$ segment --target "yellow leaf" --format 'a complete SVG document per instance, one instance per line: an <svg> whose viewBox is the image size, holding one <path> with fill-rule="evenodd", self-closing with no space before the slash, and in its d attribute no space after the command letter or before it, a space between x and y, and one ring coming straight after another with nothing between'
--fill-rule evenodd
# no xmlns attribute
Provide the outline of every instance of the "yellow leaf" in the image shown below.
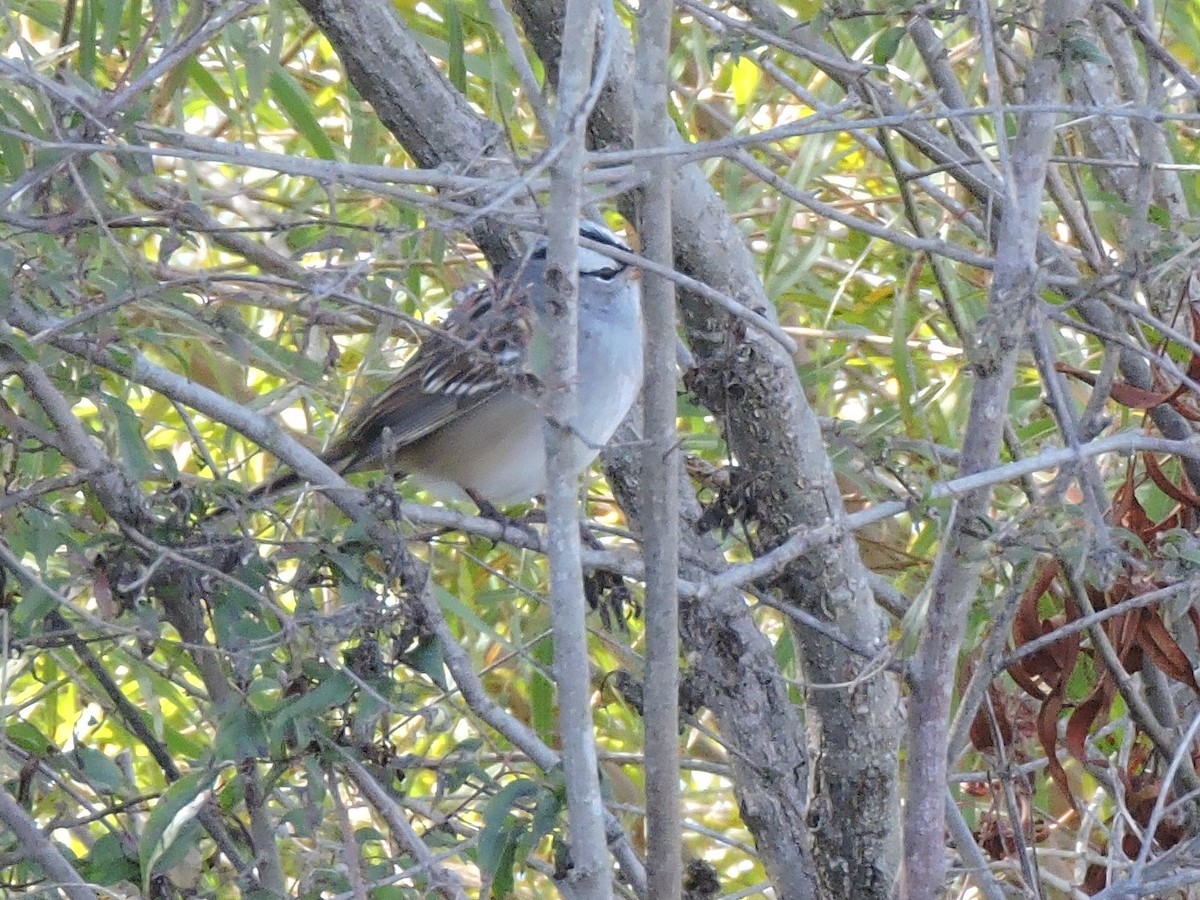
<svg viewBox="0 0 1200 900"><path fill-rule="evenodd" d="M761 71L752 59L742 55L735 64L731 84L736 105L740 109L744 108L754 97L761 77Z"/></svg>

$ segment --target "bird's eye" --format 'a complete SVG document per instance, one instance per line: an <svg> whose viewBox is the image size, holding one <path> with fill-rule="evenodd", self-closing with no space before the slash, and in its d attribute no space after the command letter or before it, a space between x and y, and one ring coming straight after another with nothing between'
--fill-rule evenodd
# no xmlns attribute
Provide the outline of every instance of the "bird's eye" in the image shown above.
<svg viewBox="0 0 1200 900"><path fill-rule="evenodd" d="M582 277L594 278L606 282L612 281L618 275L627 267L614 261L612 265L603 267L596 269L584 271L580 273Z"/></svg>

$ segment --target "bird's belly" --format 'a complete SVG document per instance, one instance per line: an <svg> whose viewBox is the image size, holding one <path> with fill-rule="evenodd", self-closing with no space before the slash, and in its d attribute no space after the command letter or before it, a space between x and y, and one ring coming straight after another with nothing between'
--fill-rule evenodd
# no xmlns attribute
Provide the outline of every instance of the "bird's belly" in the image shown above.
<svg viewBox="0 0 1200 900"><path fill-rule="evenodd" d="M522 502L544 492L546 482L543 410L530 398L508 395L491 398L466 415L402 450L397 461L421 487L439 499L459 501L467 498L467 491L499 507ZM600 408L580 418L600 424L600 433L574 432L572 470L581 471L595 459L629 407L636 385L629 390L621 389L623 379L615 379L617 390L606 392L597 399Z"/></svg>
<svg viewBox="0 0 1200 900"><path fill-rule="evenodd" d="M480 498L498 506L526 501L545 489L545 460L541 413L532 401L523 397L503 396L486 401L468 415L447 425L405 449L399 464L411 470L412 476L425 490L442 500L463 500L468 490Z"/></svg>

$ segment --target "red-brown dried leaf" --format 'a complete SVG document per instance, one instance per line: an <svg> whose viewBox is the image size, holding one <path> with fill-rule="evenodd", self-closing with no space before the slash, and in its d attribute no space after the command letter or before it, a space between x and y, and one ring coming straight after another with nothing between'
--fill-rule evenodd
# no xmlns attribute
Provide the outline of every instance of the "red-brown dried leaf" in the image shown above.
<svg viewBox="0 0 1200 900"><path fill-rule="evenodd" d="M1115 689L1112 679L1106 674L1102 675L1100 681L1086 699L1078 705L1069 718L1065 731L1065 743L1069 753L1078 760L1085 763L1089 761L1086 746L1086 739L1100 714L1110 707ZM1101 766L1108 765L1104 759L1094 759L1090 761Z"/></svg>
<svg viewBox="0 0 1200 900"><path fill-rule="evenodd" d="M981 704L974 717L969 732L969 739L976 750L989 753L995 751L995 736L986 705ZM1005 743L1006 747L1008 743L1006 739Z"/></svg>
<svg viewBox="0 0 1200 900"><path fill-rule="evenodd" d="M981 752L992 752L996 750L995 737L997 730L1005 748L1012 746L1015 728L1009 713L1008 704L995 683L989 686L990 704L981 704L972 722L969 734L972 745ZM994 716L994 725L993 717L989 712L989 707Z"/></svg>
<svg viewBox="0 0 1200 900"><path fill-rule="evenodd" d="M1132 409L1150 409L1169 401L1173 390L1153 391L1137 388L1122 381L1111 385L1109 397L1118 403ZM1056 371L1067 375L1094 387L1098 379L1094 373L1058 362L1055 367Z"/></svg>
<svg viewBox="0 0 1200 900"><path fill-rule="evenodd" d="M1060 571L1057 561L1047 561L1042 563L1035 578L1022 595L1013 627L1014 638L1018 647L1042 636L1045 632L1041 618L1038 612L1038 602L1041 597L1050 587Z"/></svg>
<svg viewBox="0 0 1200 900"><path fill-rule="evenodd" d="M1008 671L1028 694L1039 699L1045 696L1046 690L1038 686L1037 680L1044 681L1051 692L1064 677L1063 673L1073 667L1077 648L1077 639L1073 636L1023 658ZM1042 620L1038 610L1040 598L1049 590L1060 571L1057 562L1049 561L1041 566L1037 575L1020 600L1013 627L1014 642L1016 649L1051 632L1060 626L1052 620Z"/></svg>
<svg viewBox="0 0 1200 900"><path fill-rule="evenodd" d="M1135 767L1131 759L1130 771L1121 775L1125 786L1125 804L1132 819L1145 829L1149 825L1155 806L1164 787L1162 780L1157 774L1145 772L1143 764ZM1186 820L1182 814L1160 816L1153 838L1161 848L1168 849L1177 845L1186 835ZM1136 856L1141 849L1141 842L1135 838L1132 844L1133 852L1130 856ZM1168 806L1175 798L1174 791L1169 790L1165 802Z"/></svg>
<svg viewBox="0 0 1200 900"><path fill-rule="evenodd" d="M1200 496L1192 492L1186 484L1176 485L1170 479L1161 469L1153 454L1147 453L1142 456L1149 476L1156 486L1172 499L1193 509L1200 508Z"/></svg>
<svg viewBox="0 0 1200 900"><path fill-rule="evenodd" d="M977 798L989 797L992 793L990 783L986 781L976 781L961 782L958 789L965 795Z"/></svg>
<svg viewBox="0 0 1200 900"><path fill-rule="evenodd" d="M1141 647L1155 665L1170 677L1186 685L1200 695L1200 686L1195 679L1191 664L1186 654L1168 631L1156 610L1142 609L1140 619Z"/></svg>
<svg viewBox="0 0 1200 900"><path fill-rule="evenodd" d="M1036 680L1026 673L1023 667L1024 659L1009 668L1009 674L1020 688L1033 698L1043 700L1051 690L1044 680Z"/></svg>
<svg viewBox="0 0 1200 900"><path fill-rule="evenodd" d="M1200 307L1193 301L1190 305L1190 312L1192 335L1194 339L1200 336ZM1188 370L1188 376L1191 380L1196 381L1200 380L1200 355L1193 351Z"/></svg>
<svg viewBox="0 0 1200 900"><path fill-rule="evenodd" d="M1071 790L1066 771L1059 762L1056 755L1057 743L1057 725L1058 717L1063 705L1061 696L1055 694L1044 701L1038 715L1038 733L1039 741L1047 757L1047 768L1052 779L1061 790L1073 809L1078 811L1079 807Z"/></svg>
<svg viewBox="0 0 1200 900"><path fill-rule="evenodd" d="M992 860L998 861L1007 857L1008 853L1002 831L1002 826L996 813L992 812L982 813L976 835L976 842Z"/></svg>
<svg viewBox="0 0 1200 900"><path fill-rule="evenodd" d="M1195 399L1190 395L1182 395L1173 398L1170 405L1182 416L1190 421L1200 421L1200 407L1196 406Z"/></svg>
<svg viewBox="0 0 1200 900"><path fill-rule="evenodd" d="M995 811L987 811L980 815L978 830L974 833L978 844L994 861L1013 857L1018 850L1011 819ZM1023 802L1020 814L1022 820L1021 825L1026 843L1035 843L1044 839L1048 832L1041 821L1035 824L1030 821L1028 804Z"/></svg>
<svg viewBox="0 0 1200 900"><path fill-rule="evenodd" d="M1123 663L1128 671L1140 671L1140 648L1137 641L1139 631L1138 622L1138 611L1134 611L1114 616L1103 623L1103 627L1106 632L1119 660Z"/></svg>
<svg viewBox="0 0 1200 900"><path fill-rule="evenodd" d="M1107 867L1094 863L1088 865L1083 883L1080 888L1084 893L1090 896L1096 895L1106 888L1107 884L1107 875L1108 871Z"/></svg>
<svg viewBox="0 0 1200 900"><path fill-rule="evenodd" d="M1111 399L1128 408L1146 410L1171 402L1175 397L1177 390L1161 392L1142 389L1123 382L1113 383L1110 393Z"/></svg>
<svg viewBox="0 0 1200 900"><path fill-rule="evenodd" d="M1113 499L1112 508L1113 521L1136 535L1145 542L1156 532L1157 525L1146 513L1136 495L1133 480L1133 467L1131 466L1124 483L1118 489Z"/></svg>

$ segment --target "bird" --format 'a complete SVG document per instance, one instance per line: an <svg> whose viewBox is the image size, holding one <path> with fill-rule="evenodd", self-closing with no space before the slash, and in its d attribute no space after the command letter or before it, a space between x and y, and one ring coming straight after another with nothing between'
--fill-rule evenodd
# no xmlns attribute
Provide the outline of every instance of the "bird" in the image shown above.
<svg viewBox="0 0 1200 900"><path fill-rule="evenodd" d="M383 468L410 477L435 498L447 501L470 500L487 512L529 500L544 492L547 482L539 376L545 374L549 360L546 327L550 292L546 282L548 241L538 239L524 257L500 267L493 277L464 291L440 328L430 334L390 384L355 413L321 458L340 475ZM572 436L571 468L577 475L589 466L628 413L641 390L643 374L640 274L637 268L582 244L578 250L578 413L566 424ZM602 223L583 219L579 237L629 253L629 247ZM290 471L252 490L251 497L274 493L302 479Z"/></svg>

